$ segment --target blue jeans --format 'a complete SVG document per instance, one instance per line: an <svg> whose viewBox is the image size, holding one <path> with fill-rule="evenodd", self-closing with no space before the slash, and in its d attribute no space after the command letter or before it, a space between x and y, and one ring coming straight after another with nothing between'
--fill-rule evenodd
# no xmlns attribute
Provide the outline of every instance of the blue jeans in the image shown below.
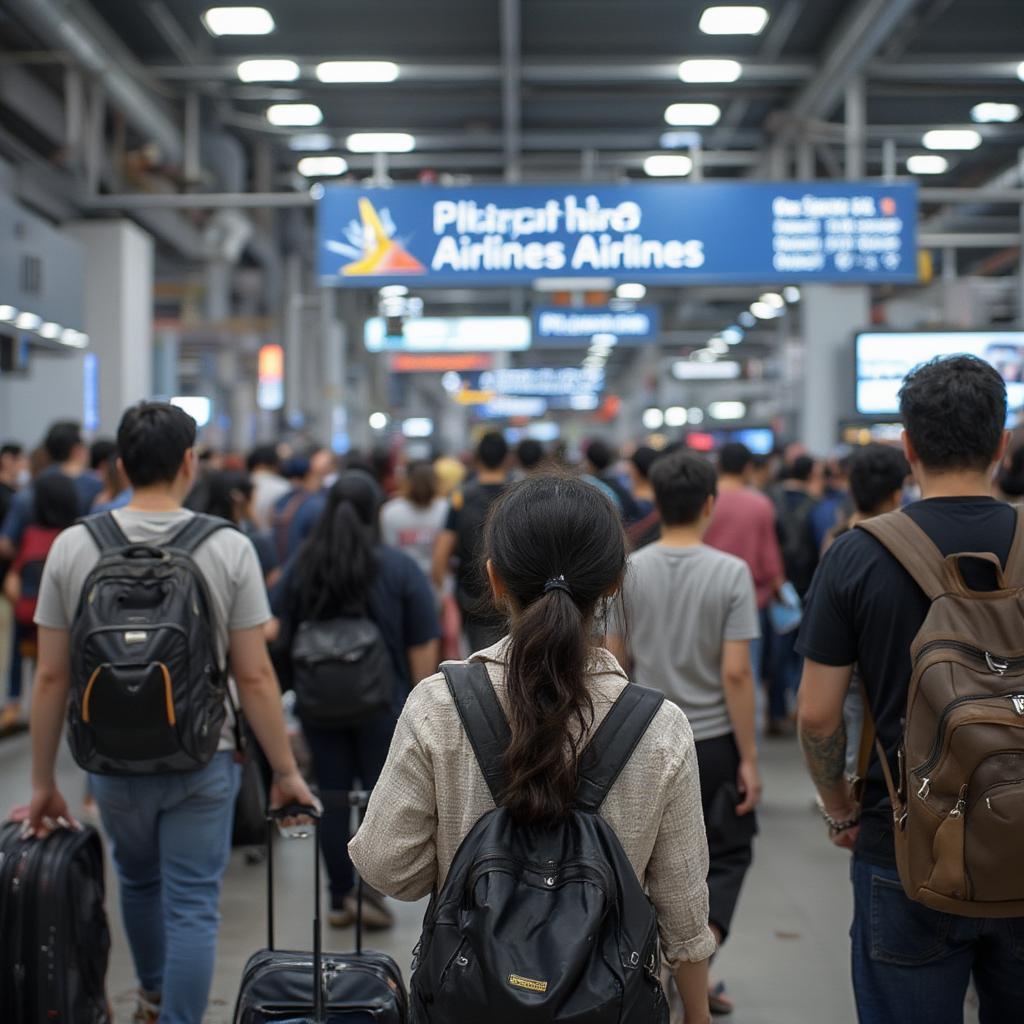
<svg viewBox="0 0 1024 1024"><path fill-rule="evenodd" d="M771 670L769 682L769 717L775 721L782 721L789 715L789 694L795 694L799 687L802 670L803 660L795 649L799 630L780 635L773 633L771 637Z"/></svg>
<svg viewBox="0 0 1024 1024"><path fill-rule="evenodd" d="M233 751L221 751L206 767L191 773L138 776L91 775L92 786L110 842L120 884L121 910L139 982L146 991L162 994L160 1024L202 1024L213 976L222 878L229 859L234 802L239 788L241 766L235 763Z"/></svg>
<svg viewBox="0 0 1024 1024"><path fill-rule="evenodd" d="M907 898L895 870L878 867L855 857L851 869L854 892L854 919L851 931L853 982L860 1024L962 1024L964 1000L972 973L980 1002L980 1024L1012 1024L1021 1020L1024 1009L1024 918L1000 919L965 918L932 910Z"/></svg>
<svg viewBox="0 0 1024 1024"><path fill-rule="evenodd" d="M345 898L355 886L354 869L347 849L351 834L351 812L349 808L332 805L328 797L331 792L342 792L354 789L357 779L362 789L372 790L378 780L387 757L397 718L393 712L384 712L355 727L343 729L319 729L304 723L303 729L310 751L315 779L324 798L325 807L320 829L321 845L329 877L332 909L341 909Z"/></svg>

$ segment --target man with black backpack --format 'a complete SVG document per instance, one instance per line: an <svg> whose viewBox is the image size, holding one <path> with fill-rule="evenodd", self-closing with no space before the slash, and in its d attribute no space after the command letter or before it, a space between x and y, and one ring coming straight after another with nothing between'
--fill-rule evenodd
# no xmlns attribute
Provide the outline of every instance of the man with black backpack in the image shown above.
<svg viewBox="0 0 1024 1024"><path fill-rule="evenodd" d="M823 561L808 597L798 648L806 659L800 694L800 736L833 844L854 851L853 981L861 1024L952 1024L962 1022L964 998L972 975L979 994L981 1021L1019 1021L1024 995L1021 952L1024 947L1024 786L1024 673L1020 585L1024 584L1024 538L1015 509L991 498L991 477L1007 446L1005 384L991 365L970 356L955 356L926 363L909 374L900 393L905 449L924 500L870 520L838 538ZM856 664L864 685L868 713L858 775L865 775L862 797L844 775L846 738L842 705ZM868 763L872 731L878 740Z"/></svg>
<svg viewBox="0 0 1024 1024"><path fill-rule="evenodd" d="M144 403L127 410L119 428L117 449L134 494L130 506L82 522L60 534L44 569L35 620L39 628L39 660L32 711L32 798L28 828L39 837L57 825L74 825L74 818L56 786L54 766L66 709L69 740L76 761L89 771L120 882L122 912L140 984L137 1022L151 1024L201 1024L213 973L220 887L229 855L233 805L240 780L238 721L228 687L228 664L246 717L274 771L271 805L314 802L292 756L281 709L279 688L268 658L263 629L271 614L253 544L224 521L195 515L181 506L196 477L195 420L170 404Z"/></svg>

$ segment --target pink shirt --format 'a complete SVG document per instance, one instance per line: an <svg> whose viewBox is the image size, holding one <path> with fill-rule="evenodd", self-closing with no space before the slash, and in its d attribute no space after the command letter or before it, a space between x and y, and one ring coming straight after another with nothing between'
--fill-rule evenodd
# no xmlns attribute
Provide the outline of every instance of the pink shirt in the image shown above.
<svg viewBox="0 0 1024 1024"><path fill-rule="evenodd" d="M740 558L747 563L754 581L759 609L763 609L770 603L775 587L784 576L783 561L776 531L774 506L766 496L750 488L722 490L719 494L711 523L704 537L705 544Z"/></svg>

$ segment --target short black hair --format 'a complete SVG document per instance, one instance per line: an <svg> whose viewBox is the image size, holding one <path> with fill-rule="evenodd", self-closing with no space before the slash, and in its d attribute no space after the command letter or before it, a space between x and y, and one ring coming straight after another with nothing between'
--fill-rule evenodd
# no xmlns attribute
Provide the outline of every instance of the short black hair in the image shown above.
<svg viewBox="0 0 1024 1024"><path fill-rule="evenodd" d="M850 457L848 470L851 494L857 510L863 514L877 513L883 502L893 494L901 490L911 470L901 450L887 445L871 444L854 452Z"/></svg>
<svg viewBox="0 0 1024 1024"><path fill-rule="evenodd" d="M53 472L40 475L33 485L33 518L35 524L44 528L62 530L74 524L79 517L80 511L78 493L71 478L60 472Z"/></svg>
<svg viewBox="0 0 1024 1024"><path fill-rule="evenodd" d="M503 435L495 430L485 434L481 439L477 447L476 454L477 459L486 469L497 470L502 466L508 455L508 445Z"/></svg>
<svg viewBox="0 0 1024 1024"><path fill-rule="evenodd" d="M988 363L974 356L957 355L936 358L915 368L907 375L899 392L901 417L913 448L925 469L940 471L965 470L985 471L996 458L1007 418L1007 400L1005 384L997 371Z"/></svg>
<svg viewBox="0 0 1024 1024"><path fill-rule="evenodd" d="M519 442L516 451L516 456L520 466L525 470L533 469L541 463L545 454L543 446L537 439L528 438Z"/></svg>
<svg viewBox="0 0 1024 1024"><path fill-rule="evenodd" d="M0 446L0 458L10 456L17 458L21 456L24 451L24 447L20 444L16 442L8 442Z"/></svg>
<svg viewBox="0 0 1024 1024"><path fill-rule="evenodd" d="M815 461L810 455L798 455L786 469L784 473L784 478L802 482L808 482L813 474L815 466Z"/></svg>
<svg viewBox="0 0 1024 1024"><path fill-rule="evenodd" d="M726 475L734 476L741 475L753 462L753 454L747 446L738 442L729 442L722 447L719 453L718 462L720 472Z"/></svg>
<svg viewBox="0 0 1024 1024"><path fill-rule="evenodd" d="M650 471L650 479L663 523L668 526L677 525L689 525L697 521L708 498L717 494L717 477L714 469L706 458L681 450L667 454L656 460Z"/></svg>
<svg viewBox="0 0 1024 1024"><path fill-rule="evenodd" d="M265 466L277 472L280 464L280 458L276 447L268 444L256 446L249 454L246 461L247 469L250 473L257 468Z"/></svg>
<svg viewBox="0 0 1024 1024"><path fill-rule="evenodd" d="M90 468L95 471L103 468L117 452L117 448L116 441L110 438L99 438L94 441L90 447Z"/></svg>
<svg viewBox="0 0 1024 1024"><path fill-rule="evenodd" d="M598 472L603 472L615 461L616 453L603 439L595 439L588 443L585 454L588 460Z"/></svg>
<svg viewBox="0 0 1024 1024"><path fill-rule="evenodd" d="M653 464L663 453L649 446L639 446L631 457L631 461L634 467L641 476L645 479L649 478L650 470Z"/></svg>
<svg viewBox="0 0 1024 1024"><path fill-rule="evenodd" d="M170 483L175 480L188 450L194 447L197 429L195 420L181 409L168 403L152 402L141 402L125 411L119 426L117 438L118 450L127 476L133 487L144 487L159 483Z"/></svg>
<svg viewBox="0 0 1024 1024"><path fill-rule="evenodd" d="M81 427L76 421L60 421L51 425L44 440L43 446L49 456L52 463L60 465L67 462L71 457L73 450L82 443Z"/></svg>

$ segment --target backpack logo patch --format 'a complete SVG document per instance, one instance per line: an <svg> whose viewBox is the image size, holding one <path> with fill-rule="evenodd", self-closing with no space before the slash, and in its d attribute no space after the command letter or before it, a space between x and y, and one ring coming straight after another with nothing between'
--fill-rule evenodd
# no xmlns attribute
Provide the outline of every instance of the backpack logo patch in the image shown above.
<svg viewBox="0 0 1024 1024"><path fill-rule="evenodd" d="M1024 694L1016 695L1011 698L1016 713L1021 716L1024 716Z"/></svg>
<svg viewBox="0 0 1024 1024"><path fill-rule="evenodd" d="M510 974L508 978L508 983L512 986L538 993L546 993L548 986L548 982L535 980L527 978L514 974Z"/></svg>

